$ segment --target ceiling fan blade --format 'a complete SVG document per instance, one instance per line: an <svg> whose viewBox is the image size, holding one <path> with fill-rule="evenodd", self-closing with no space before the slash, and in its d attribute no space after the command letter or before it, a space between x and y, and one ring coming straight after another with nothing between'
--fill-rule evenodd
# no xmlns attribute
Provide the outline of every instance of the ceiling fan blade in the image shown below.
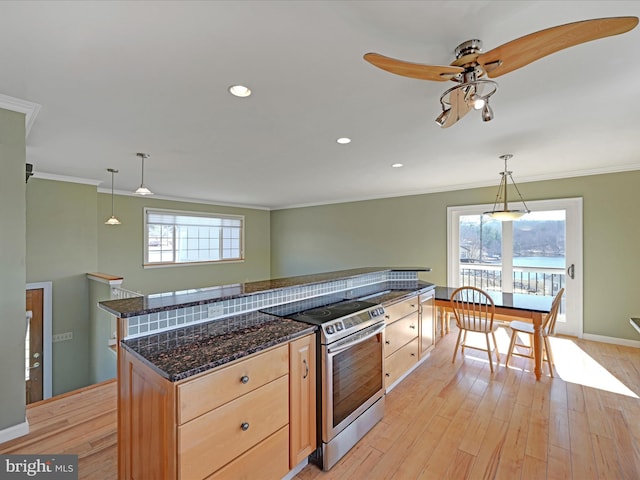
<svg viewBox="0 0 640 480"><path fill-rule="evenodd" d="M500 76L527 65L541 58L564 49L593 40L624 33L634 28L638 23L638 17L612 17L607 18L588 20L553 27L524 36L500 46L478 56L477 61L485 70L487 75L492 78Z"/></svg>
<svg viewBox="0 0 640 480"><path fill-rule="evenodd" d="M471 110L471 105L465 99L467 91L465 88L457 88L449 95L449 100L451 107L450 113L443 125L442 128L447 128L455 124Z"/></svg>
<svg viewBox="0 0 640 480"><path fill-rule="evenodd" d="M442 81L447 81L464 71L463 68L455 66L436 66L419 64L402 61L374 53L368 53L364 55L364 59L375 66L391 73L421 80Z"/></svg>

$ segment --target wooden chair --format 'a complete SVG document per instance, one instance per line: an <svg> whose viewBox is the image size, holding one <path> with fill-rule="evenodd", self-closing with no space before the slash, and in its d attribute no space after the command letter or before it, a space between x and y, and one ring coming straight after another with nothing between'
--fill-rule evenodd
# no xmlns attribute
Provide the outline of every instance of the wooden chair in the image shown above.
<svg viewBox="0 0 640 480"><path fill-rule="evenodd" d="M505 365L507 366L512 355L533 359L533 335L534 331L533 324L519 321L512 321L509 326L512 330L511 339ZM542 347L543 361L547 362L549 368L550 376L554 377L553 370L554 362L551 348L550 347L548 336L554 334L556 322L562 297L565 289L563 287L556 295L553 301L551 309L547 315L541 327L543 342ZM529 344L518 343L518 333L528 334L529 338ZM527 349L527 353L522 353L515 351L515 347L523 347Z"/></svg>
<svg viewBox="0 0 640 480"><path fill-rule="evenodd" d="M486 351L488 354L491 372L494 372L489 336L493 337L493 342L498 364L500 360L495 337L495 328L493 324L495 311L495 306L493 301L489 295L479 288L469 286L465 286L457 289L453 292L450 298L451 305L459 331L452 361L454 364L459 345L461 348L461 354L464 355L464 348L472 348L477 350ZM487 349L466 344L467 332L483 333L486 338Z"/></svg>

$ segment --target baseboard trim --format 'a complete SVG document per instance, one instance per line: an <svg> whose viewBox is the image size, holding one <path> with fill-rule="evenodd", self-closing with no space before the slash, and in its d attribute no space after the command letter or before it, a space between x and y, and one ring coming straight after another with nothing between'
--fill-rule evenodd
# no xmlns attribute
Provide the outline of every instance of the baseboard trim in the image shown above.
<svg viewBox="0 0 640 480"><path fill-rule="evenodd" d="M27 419L22 423L0 430L0 444L7 442L14 439L25 435L29 433L29 425Z"/></svg>
<svg viewBox="0 0 640 480"><path fill-rule="evenodd" d="M590 334L584 333L582 337L583 339L593 341L631 347L640 348L640 341L625 339L621 338L604 336L600 335Z"/></svg>

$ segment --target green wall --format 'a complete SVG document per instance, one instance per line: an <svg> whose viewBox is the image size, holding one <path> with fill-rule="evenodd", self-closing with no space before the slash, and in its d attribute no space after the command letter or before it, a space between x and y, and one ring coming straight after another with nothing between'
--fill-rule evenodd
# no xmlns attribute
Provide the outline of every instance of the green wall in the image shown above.
<svg viewBox="0 0 640 480"><path fill-rule="evenodd" d="M25 422L25 372L24 347L26 327L25 308L25 209L25 115L0 109L0 300L0 384L0 430Z"/></svg>
<svg viewBox="0 0 640 480"><path fill-rule="evenodd" d="M103 225L105 220L111 216L111 194L98 194L98 267L101 272L125 277L123 287L145 294L242 282L270 279L270 211L261 210L171 201L158 199L151 197L116 196L114 210L122 225L114 226ZM245 215L245 261L241 262L153 268L143 268L143 207L241 215Z"/></svg>
<svg viewBox="0 0 640 480"><path fill-rule="evenodd" d="M443 285L447 282L447 229L446 206L494 203L496 187L492 187L311 207L273 211L271 218L271 271L274 278L362 266L430 266L434 271L420 275L424 280ZM584 313L584 333L634 340L638 340L637 334L629 324L629 317L640 315L640 298L637 294L637 274L640 270L640 257L637 252L640 224L637 217L640 201L637 191L640 180L640 171L578 177L566 179L519 184L523 197L532 200L583 197Z"/></svg>
<svg viewBox="0 0 640 480"><path fill-rule="evenodd" d="M96 215L97 203L95 186L74 183L42 180L32 177L27 185L27 283L52 281L52 334L72 332L73 339L52 344L52 394L57 395L89 384L89 338L90 332L87 272L94 272L97 268L97 234Z"/></svg>

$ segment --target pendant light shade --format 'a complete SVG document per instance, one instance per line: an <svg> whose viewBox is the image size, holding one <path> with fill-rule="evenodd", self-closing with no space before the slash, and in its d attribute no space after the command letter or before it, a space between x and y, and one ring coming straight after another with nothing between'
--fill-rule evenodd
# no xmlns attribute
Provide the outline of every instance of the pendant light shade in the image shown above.
<svg viewBox="0 0 640 480"><path fill-rule="evenodd" d="M107 225L119 225L122 223L115 217L114 210L114 174L119 172L117 170L110 168L106 170L111 173L112 178L111 185L111 192L112 214L110 218L104 223Z"/></svg>
<svg viewBox="0 0 640 480"><path fill-rule="evenodd" d="M134 193L138 195L144 196L153 195L153 192L144 185L144 160L150 157L150 155L145 153L137 153L136 155L141 158L141 184Z"/></svg>
<svg viewBox="0 0 640 480"><path fill-rule="evenodd" d="M500 171L501 179L493 209L492 211L484 212L484 214L488 215L492 218L501 221L511 221L519 219L524 215L530 212L512 176L512 172L507 170L507 161L514 156L510 154L506 154L499 157L504 160L505 167L503 172ZM519 197L523 207L522 209L511 210L508 208L507 189L507 179L510 179Z"/></svg>

